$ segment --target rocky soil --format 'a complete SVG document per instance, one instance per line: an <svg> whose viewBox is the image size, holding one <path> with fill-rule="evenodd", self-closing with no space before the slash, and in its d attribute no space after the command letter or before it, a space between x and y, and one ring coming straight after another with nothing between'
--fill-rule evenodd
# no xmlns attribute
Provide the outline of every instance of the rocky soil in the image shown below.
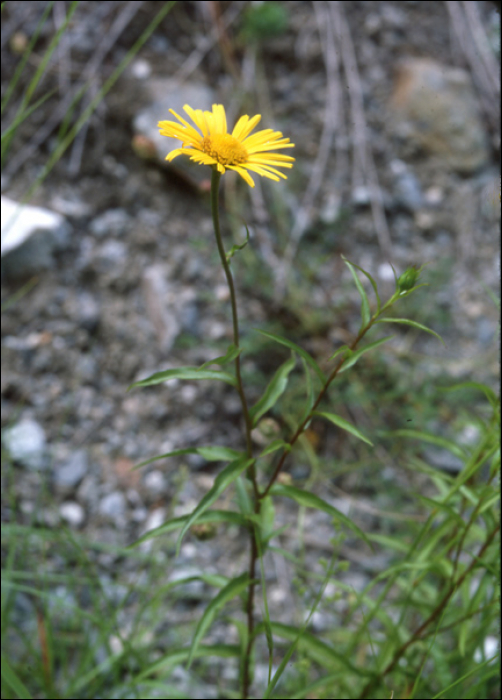
<svg viewBox="0 0 502 700"><path fill-rule="evenodd" d="M224 352L232 338L228 297L214 249L205 167L164 167L163 157L174 145L157 137L156 121L169 118L167 107L187 103L196 108L222 102L230 115L262 113L261 128L278 128L295 143L295 167L285 182L257 181L255 191L226 174L223 201L233 218L224 219L227 242L243 240L242 217L251 229L250 250L234 260L245 342L244 371L255 398L284 355L269 346L258 359L252 327L267 327L286 334L323 360L357 328L358 299L341 254L369 270L387 295L392 289L391 260L399 274L410 265L429 263L413 314L444 337L446 349L431 336L400 332L387 361L401 367L411 385L472 379L497 386L499 337L498 311L489 294L499 289L500 176L499 91L490 103L454 32L445 2L347 2L333 15L330 3L286 2L286 29L257 46L242 39L246 2L219 3L221 15L215 18L202 8L210 3L179 3L138 54L92 116L89 124L34 192L30 202L60 216L41 232L39 214L34 231L2 250L2 521L58 528L63 524L101 543L126 545L167 518L190 511L213 482L220 466L195 455L160 461L133 472L135 463L178 448L219 444L241 448L239 404L230 387L204 382L186 382L127 392L128 385L160 369L201 363ZM69 52L52 61L43 86L57 92L19 127L2 171L2 196L20 202L55 148L64 112L56 119L67 92L78 80L126 3L83 3L71 26ZM229 572L243 567L244 533L220 531L210 545L188 537L177 566L184 571ZM31 39L44 3L8 3L2 37L2 94L21 58L14 40ZM387 508L380 489L365 492L358 477L346 476L323 482L334 505L354 516L364 529L377 525L370 508ZM159 3L145 3L115 40L91 77L95 94L155 14ZM500 61L499 17L491 2L475 2L494 62ZM355 461L358 447L322 432L311 440L320 456ZM329 518L308 515L307 536L313 568L330 538ZM352 583L361 588L380 563L348 547ZM395 410L383 407L375 416L351 415L362 429L397 427ZM288 622L289 586L277 575L275 602ZM121 579L120 562L101 557L98 562L112 579ZM311 470L300 456L289 465L293 478L304 479ZM277 524L296 519L296 507L286 503ZM42 56L54 28L38 39L34 56ZM402 479L389 462L384 478ZM219 41L212 39L216 22L224 28ZM38 144L37 138L48 122L54 125Z"/></svg>

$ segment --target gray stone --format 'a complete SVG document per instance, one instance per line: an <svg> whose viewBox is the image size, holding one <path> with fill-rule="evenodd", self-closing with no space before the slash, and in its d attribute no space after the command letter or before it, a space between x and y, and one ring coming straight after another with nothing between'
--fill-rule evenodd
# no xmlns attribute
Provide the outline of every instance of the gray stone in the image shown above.
<svg viewBox="0 0 502 700"><path fill-rule="evenodd" d="M406 164L401 161L392 161L391 166L396 178L395 183L395 193L397 204L414 212L421 207L424 199L419 182L415 175L407 169Z"/></svg>
<svg viewBox="0 0 502 700"><path fill-rule="evenodd" d="M40 470L48 467L45 432L42 427L34 420L28 418L22 420L17 424L5 430L2 436L2 440L13 461L17 462L30 469L35 470Z"/></svg>
<svg viewBox="0 0 502 700"><path fill-rule="evenodd" d="M80 326L91 332L94 331L99 323L101 313L99 304L93 296L84 292L79 294L76 312L77 320Z"/></svg>
<svg viewBox="0 0 502 700"><path fill-rule="evenodd" d="M115 236L124 234L130 224L130 217L124 209L119 208L117 209L110 209L94 219L91 223L89 228L94 235L99 238L103 238L107 235Z"/></svg>
<svg viewBox="0 0 502 700"><path fill-rule="evenodd" d="M12 280L25 277L52 268L54 263L53 254L67 247L69 240L69 226L61 215L44 208L21 204L2 196L1 201L1 268L2 276Z"/></svg>
<svg viewBox="0 0 502 700"><path fill-rule="evenodd" d="M411 58L401 62L398 68L397 78L390 105L395 118L394 130L398 135L415 143L429 153L443 158L449 166L462 173L471 173L486 164L489 156L486 136L469 74L464 70L443 65L427 58Z"/></svg>
<svg viewBox="0 0 502 700"><path fill-rule="evenodd" d="M100 272L105 272L113 269L118 265L122 264L127 259L127 246L121 241L112 239L105 242L98 251L97 258L97 265Z"/></svg>
<svg viewBox="0 0 502 700"><path fill-rule="evenodd" d="M212 89L205 84L192 82L182 84L165 78L156 78L148 81L147 88L152 97L152 102L149 106L138 113L134 120L134 128L136 132L145 136L153 142L161 159L170 151L181 146L181 142L160 135L158 126L158 122L167 120L177 122L176 118L168 110L172 109L183 118L192 123L190 119L184 111L183 106L187 103L195 109L211 110L212 104L216 102L215 95Z"/></svg>
<svg viewBox="0 0 502 700"><path fill-rule="evenodd" d="M462 461L448 450L434 447L435 448L427 448L423 450L424 456L424 460L428 462L432 466L436 467L444 471L454 473L459 473L465 466Z"/></svg>
<svg viewBox="0 0 502 700"><path fill-rule="evenodd" d="M193 123L182 108L186 103L195 109L211 110L212 104L217 102L215 94L211 88L203 83L191 82L182 83L164 78L157 78L146 81L146 87L151 96L151 104L137 114L134 120L134 127L136 134L133 144L140 144L136 150L140 156L144 150L144 157L151 158L156 158L164 164L167 153L182 146L181 141L160 135L158 125L158 121L179 121L168 110L172 109L191 124ZM177 157L169 166L193 185L206 187L206 181L210 181L210 168L201 168L187 158Z"/></svg>
<svg viewBox="0 0 502 700"><path fill-rule="evenodd" d="M54 480L57 486L67 489L75 488L87 473L89 465L87 451L80 449L72 452L67 460L62 465L56 465L54 473Z"/></svg>
<svg viewBox="0 0 502 700"><path fill-rule="evenodd" d="M122 492L118 491L114 491L101 499L99 506L99 511L101 515L111 520L122 519L125 514L126 506L126 501Z"/></svg>
<svg viewBox="0 0 502 700"><path fill-rule="evenodd" d="M142 280L143 297L148 317L151 322L156 334L160 349L165 352L171 349L181 330L181 325L178 318L180 298L168 280L167 270L162 265L151 265L144 272Z"/></svg>

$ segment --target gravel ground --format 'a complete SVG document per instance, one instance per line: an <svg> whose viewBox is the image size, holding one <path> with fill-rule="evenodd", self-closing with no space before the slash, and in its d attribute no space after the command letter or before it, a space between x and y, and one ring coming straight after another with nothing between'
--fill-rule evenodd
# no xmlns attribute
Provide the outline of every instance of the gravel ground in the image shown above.
<svg viewBox="0 0 502 700"><path fill-rule="evenodd" d="M75 528L97 542L127 544L168 516L189 512L211 484L219 468L196 455L157 462L137 472L130 469L137 462L173 449L214 444L241 447L239 405L230 387L188 382L126 392L127 385L155 371L181 365L196 365L220 354L232 337L224 279L215 257L205 169L165 169L162 158L172 147L166 138L163 154L142 159L133 138L139 134L153 144L157 121L138 128L138 116L146 112L166 120L164 88L178 100L190 90L205 90L232 113L262 113L262 127L278 128L295 143L296 165L286 182L260 181L254 191L226 175L224 203L237 208L252 230L249 273L238 255L234 264L245 339L253 327L278 324L319 358L326 357L357 325L358 298L340 254L366 268L389 292L389 237L395 269L430 262L426 276L431 285L420 291L414 311L446 339L446 350L432 336L401 334L391 355L412 383L473 379L495 385L498 375L498 312L486 290L499 291L499 126L494 108L482 102L473 72L452 32L446 3L406 2L346 2L341 13L331 16L330 3L288 2L286 33L264 40L258 51L238 39L245 3L220 3L230 49L223 39L199 58L214 22L201 3L181 2L156 31L96 111L83 138L70 148L35 192L31 202L62 214L69 233L27 293L2 313L2 425L17 474L2 470L5 490L16 498L2 498L3 521ZM22 152L55 116L69 87L87 67L126 3L82 3L71 30L71 61L54 61L43 85L59 89L19 128L2 176L2 194L19 201L54 149L61 118L22 163ZM462 143L473 145L452 164L456 146L446 134L421 128L408 87L423 66L405 62L427 58L449 76L440 88L449 110L473 98L476 112L458 123ZM191 537L181 551L180 570L237 571L244 565L242 532L220 533L210 546ZM2 54L2 93L19 61L11 36L32 37L44 3L8 3ZM95 89L108 77L157 10L146 1L94 70ZM356 487L357 521L364 528L377 526L371 508L386 508L382 493L365 493L360 482L347 475L331 483L345 491ZM254 396L283 356L270 349L262 358L243 358ZM309 513L307 527L313 567L329 540L329 518ZM354 564L349 579L359 590L381 563L347 546ZM338 445L322 432L317 455L353 459L354 445ZM490 2L476 3L485 32L495 43L500 19ZM2 276L2 304L27 281L13 269ZM289 586L278 572L275 604L288 623ZM345 128L335 125L329 102L343 104ZM277 520L295 520L296 506L286 503ZM52 33L43 31L35 55L42 55ZM226 240L243 233L225 219ZM292 253L288 284L284 285L284 255ZM351 502L332 491L333 503L347 510ZM306 465L292 461L290 472L301 479ZM372 423L385 428L385 406ZM43 483L51 491L50 503L41 496ZM120 562L113 562L113 576L120 578ZM353 50L359 72L350 69ZM351 37L349 46L335 37Z"/></svg>

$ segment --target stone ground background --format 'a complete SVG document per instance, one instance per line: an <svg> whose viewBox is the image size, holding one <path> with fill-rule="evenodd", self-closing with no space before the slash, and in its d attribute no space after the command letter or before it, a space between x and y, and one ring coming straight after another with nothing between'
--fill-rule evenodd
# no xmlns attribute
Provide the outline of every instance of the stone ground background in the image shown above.
<svg viewBox="0 0 502 700"><path fill-rule="evenodd" d="M499 292L500 170L499 82L481 78L457 32L477 18L486 36L485 47L496 67L500 60L500 16L491 2L474 2L476 18L466 17L462 3L397 2L285 2L285 30L256 44L242 36L248 3L183 3L176 5L92 116L89 123L30 199L62 217L40 247L2 258L2 366L1 395L3 442L2 522L73 528L96 542L124 545L169 517L190 511L213 481L219 467L195 455L155 463L138 472L130 469L141 460L173 449L211 444L241 445L238 404L229 388L190 382L126 392L127 385L159 369L199 364L222 353L232 338L226 291L213 246L206 169L175 162L175 168L165 169L163 158L173 145L157 137L156 121L169 118L168 107L186 102L197 108L221 101L230 115L262 113L261 127L278 128L295 143L296 165L285 182L257 181L254 191L228 174L224 188L226 240L242 240L244 218L252 234L249 248L233 262L242 312L242 331L249 353L243 368L254 397L286 355L252 337L256 325L287 335L321 359L332 353L357 326L359 303L340 254L369 270L387 295L392 290L389 257L399 273L410 265L431 262L423 276L430 284L406 310L444 336L446 349L430 336L399 330L391 348L356 385L372 397L358 401L346 385L336 410L372 435L388 428L400 428L411 415L416 429L435 429L444 435L457 426L453 413L440 414L413 399L425 387L472 379L498 386L499 313L489 294ZM118 64L157 11L159 3L82 3L60 52L50 64L42 87L56 91L18 130L2 172L2 195L19 202L46 163L74 93L85 79L90 86L69 120L74 120ZM388 483L408 484L400 468L401 455L383 447L371 456L349 440L315 425L310 439L318 458L332 464L367 464L367 470L323 476L320 483L333 501L365 527L379 527L378 512L401 507L387 492ZM7 3L2 22L2 95L20 59L19 46L33 35L45 3ZM242 535L220 532L210 546L193 538L185 542L178 565L184 572L218 570L242 564ZM328 523L308 515L306 541L314 563L330 538ZM348 545L344 554L356 564L349 578L359 589L380 564ZM25 75L32 74L60 19L56 8L36 45ZM288 471L300 482L312 474L312 465L300 454L292 460ZM121 579L120 562L101 554L96 559L111 582ZM276 604L287 621L290 585L278 575ZM430 451L426 457L437 466L455 470L446 454ZM296 508L288 503L277 519L296 519ZM29 289L15 304L8 301L29 280ZM173 612L173 625L187 618L185 609ZM466 441L475 428L466 423L461 427ZM282 416L275 415L279 429L287 429Z"/></svg>

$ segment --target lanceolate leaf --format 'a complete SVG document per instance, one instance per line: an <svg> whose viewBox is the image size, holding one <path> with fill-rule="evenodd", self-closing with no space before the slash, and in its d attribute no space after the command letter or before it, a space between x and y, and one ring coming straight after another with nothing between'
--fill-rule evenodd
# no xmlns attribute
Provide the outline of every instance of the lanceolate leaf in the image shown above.
<svg viewBox="0 0 502 700"><path fill-rule="evenodd" d="M224 355L208 361L198 368L198 372L213 364L216 364L221 366L233 360L242 352L242 348L238 348L232 343L229 347L227 353Z"/></svg>
<svg viewBox="0 0 502 700"><path fill-rule="evenodd" d="M349 432L358 438L370 445L373 446L373 443L369 440L356 428L350 423L336 414L324 412L314 412L313 416L314 415L320 416L325 418L333 423L339 427Z"/></svg>
<svg viewBox="0 0 502 700"><path fill-rule="evenodd" d="M231 249L226 255L227 262L228 261L232 260L231 259L235 254L237 252L242 249L248 244L250 236L248 228L244 223L244 225L246 229L247 236L246 234L246 240L241 244L235 244Z"/></svg>
<svg viewBox="0 0 502 700"><path fill-rule="evenodd" d="M261 334L277 342L278 343L287 347L303 358L316 373L324 386L326 378L319 366L309 353L291 341L278 335L265 331L259 329L255 329Z"/></svg>
<svg viewBox="0 0 502 700"><path fill-rule="evenodd" d="M223 522L246 527L248 522L241 514L234 511L218 510L206 510L198 519L198 523L202 524L207 523L218 523ZM167 521L159 527L150 530L127 547L133 548L154 537L174 531L183 527L190 515L186 515L180 517L174 518Z"/></svg>
<svg viewBox="0 0 502 700"><path fill-rule="evenodd" d="M137 469L155 461L165 458L187 454L198 454L208 461L231 461L243 456L239 451L221 446L207 446L209 447L179 449L153 457L138 464L132 469Z"/></svg>
<svg viewBox="0 0 502 700"><path fill-rule="evenodd" d="M275 439L261 452L259 456L260 458L272 453L277 450L282 448L288 452L291 450L291 445L283 440L281 439Z"/></svg>
<svg viewBox="0 0 502 700"><path fill-rule="evenodd" d="M345 263L349 269L351 273L362 300L361 309L361 314L362 320L361 329L367 326L371 318L370 306L368 298L363 286L355 270L353 265L347 260L343 258Z"/></svg>
<svg viewBox="0 0 502 700"><path fill-rule="evenodd" d="M295 365L295 360L292 356L277 370L262 396L254 406L250 409L250 416L255 424L264 413L274 406L277 401L284 392L286 388L289 374Z"/></svg>
<svg viewBox="0 0 502 700"><path fill-rule="evenodd" d="M352 352L350 348L346 345L344 345L339 348L333 354L329 359L330 361L336 358L338 355L343 354L347 355L351 353Z"/></svg>
<svg viewBox="0 0 502 700"><path fill-rule="evenodd" d="M438 338L443 345L445 344L440 335L435 332L429 328L417 322L408 319L396 318L392 318L386 317L386 318L377 319L376 323L383 323L387 322L394 323L399 323L411 326L429 333L433 335Z"/></svg>
<svg viewBox="0 0 502 700"><path fill-rule="evenodd" d="M390 431L388 434L397 436L415 438L433 444L450 452L461 460L465 460L468 455L467 451L456 442L447 439L442 437L412 429L397 429L399 430Z"/></svg>
<svg viewBox="0 0 502 700"><path fill-rule="evenodd" d="M236 386L236 381L235 377L228 373L216 370L203 370L193 367L179 367L179 368L158 372L143 380L134 383L128 387L128 391L135 387L144 387L159 384L171 379L201 380L202 379L216 379L227 383Z"/></svg>
<svg viewBox="0 0 502 700"><path fill-rule="evenodd" d="M247 572L232 580L214 597L205 610L198 624L193 637L187 664L187 668L189 668L195 655L200 642L221 608L229 601L246 589L249 583L249 577Z"/></svg>
<svg viewBox="0 0 502 700"><path fill-rule="evenodd" d="M201 500L186 521L178 538L176 550L176 556L178 556L182 540L187 531L198 519L243 471L253 463L253 459L244 457L236 460L227 465L217 476L213 485L209 491Z"/></svg>
<svg viewBox="0 0 502 700"><path fill-rule="evenodd" d="M457 384L451 386L439 387L437 388L441 391L452 391L469 388L476 389L484 393L486 397L490 403L494 408L498 406L498 402L497 397L495 393L491 388L484 384L472 381L468 381Z"/></svg>
<svg viewBox="0 0 502 700"><path fill-rule="evenodd" d="M284 496L293 499L300 505L313 508L327 513L337 521L342 523L352 530L356 535L362 539L373 549L372 545L365 534L353 521L338 510L319 497L312 493L295 487L277 484L274 484L271 489L271 494L279 496Z"/></svg>
<svg viewBox="0 0 502 700"><path fill-rule="evenodd" d="M339 373L341 373L345 371L354 365L359 359L363 355L367 352L377 347L393 337L395 336L388 336L367 345L352 353L346 358L341 366Z"/></svg>
<svg viewBox="0 0 502 700"><path fill-rule="evenodd" d="M381 301L378 292L376 283L372 276L357 264L352 262L351 264L361 272L365 275L370 282L372 286L376 296L377 304L377 315L380 311L381 305Z"/></svg>

